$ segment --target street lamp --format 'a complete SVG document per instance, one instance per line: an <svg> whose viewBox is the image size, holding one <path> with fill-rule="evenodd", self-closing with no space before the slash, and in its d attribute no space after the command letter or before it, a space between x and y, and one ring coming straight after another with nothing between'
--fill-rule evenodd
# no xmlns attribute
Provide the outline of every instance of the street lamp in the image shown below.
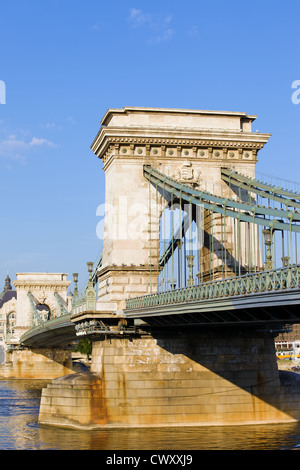
<svg viewBox="0 0 300 470"><path fill-rule="evenodd" d="M270 229L264 229L263 231L264 239L266 247L266 253L265 270L269 270L273 268L272 256L271 252L272 238L272 234Z"/></svg>
<svg viewBox="0 0 300 470"><path fill-rule="evenodd" d="M283 267L287 267L289 264L289 259L291 259L287 256L285 256L281 258L283 263Z"/></svg>
<svg viewBox="0 0 300 470"><path fill-rule="evenodd" d="M78 294L77 284L78 280L78 273L73 273L73 277L75 286L74 291L74 296L77 296Z"/></svg>
<svg viewBox="0 0 300 470"><path fill-rule="evenodd" d="M92 278L93 264L93 262L87 262L88 269L89 275L89 280L93 279Z"/></svg>
<svg viewBox="0 0 300 470"><path fill-rule="evenodd" d="M188 255L186 256L189 269L189 275L188 282L188 286L190 286L194 285L194 281L192 272L193 270L194 258L196 257L193 255Z"/></svg>

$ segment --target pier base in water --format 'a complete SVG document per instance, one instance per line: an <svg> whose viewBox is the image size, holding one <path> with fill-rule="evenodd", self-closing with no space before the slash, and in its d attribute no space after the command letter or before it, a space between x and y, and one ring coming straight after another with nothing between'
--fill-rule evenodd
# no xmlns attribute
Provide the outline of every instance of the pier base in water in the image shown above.
<svg viewBox="0 0 300 470"><path fill-rule="evenodd" d="M137 337L98 338L93 344L91 373L73 374L53 380L42 392L39 419L41 424L89 429L119 427L183 426L228 425L290 422L300 420L300 385L293 386L292 390L282 386L280 382L272 334L264 332L222 329L210 331L159 331Z"/></svg>
<svg viewBox="0 0 300 470"><path fill-rule="evenodd" d="M0 378L5 379L42 379L51 380L58 377L75 372L78 368L72 363L71 350L58 348L43 348L39 349L17 349L8 354L7 353L6 362L0 365Z"/></svg>

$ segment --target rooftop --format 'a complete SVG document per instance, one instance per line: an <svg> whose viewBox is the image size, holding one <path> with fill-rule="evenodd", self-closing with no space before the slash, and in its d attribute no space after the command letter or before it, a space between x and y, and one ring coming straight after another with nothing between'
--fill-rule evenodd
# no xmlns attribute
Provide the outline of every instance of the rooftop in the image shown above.
<svg viewBox="0 0 300 470"><path fill-rule="evenodd" d="M140 121L142 115L150 117L160 121L163 116L168 120L171 118L176 120L181 119L182 122L186 121L186 118L192 118L195 122L198 121L198 123L203 122L203 118L209 118L209 119L218 117L220 118L239 119L243 118L251 121L251 122L255 120L257 116L253 115L248 115L244 112L221 111L213 110L202 110L167 108L130 107L125 107L120 109L108 109L101 122L101 125L109 125L112 119L117 116L120 117L130 116L134 115L134 121Z"/></svg>

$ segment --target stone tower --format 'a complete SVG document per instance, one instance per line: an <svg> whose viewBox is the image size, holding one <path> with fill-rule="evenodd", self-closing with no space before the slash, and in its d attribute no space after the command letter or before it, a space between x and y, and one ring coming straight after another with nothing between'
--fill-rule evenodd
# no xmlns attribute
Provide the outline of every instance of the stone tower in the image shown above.
<svg viewBox="0 0 300 470"><path fill-rule="evenodd" d="M16 288L17 296L16 321L16 338L18 339L30 328L35 325L35 314L39 316L44 320L54 318L63 314L62 305L67 305L67 290L70 284L65 273L16 273L17 278L13 283ZM47 319L43 316L47 312Z"/></svg>
<svg viewBox="0 0 300 470"><path fill-rule="evenodd" d="M225 166L250 176L254 176L258 152L269 139L270 134L252 133L251 124L257 117L244 113L234 112L126 107L122 109L109 109L101 121L101 127L91 147L96 156L102 160L105 173L105 213L102 267L99 273L99 309L105 311L117 311L124 308L124 299L156 291L155 274L157 267L156 249L160 231L159 219L165 203L160 201L157 211L157 190L144 178L143 165L149 165L185 184L192 184L197 188L210 190L216 194L222 194L229 189L221 178L221 168Z"/></svg>

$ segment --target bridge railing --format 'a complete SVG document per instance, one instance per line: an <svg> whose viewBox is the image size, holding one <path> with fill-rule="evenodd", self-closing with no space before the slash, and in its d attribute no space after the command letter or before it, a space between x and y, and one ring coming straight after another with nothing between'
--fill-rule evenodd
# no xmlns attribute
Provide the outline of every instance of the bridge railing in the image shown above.
<svg viewBox="0 0 300 470"><path fill-rule="evenodd" d="M71 315L81 313L85 311L92 311L96 309L96 298L97 296L95 288L97 273L98 268L102 265L102 253L97 262L95 268L93 272L93 262L88 262L87 265L88 265L89 279L82 293L78 295L77 285L78 277L77 273L73 274L74 278L75 286L74 295L72 300Z"/></svg>
<svg viewBox="0 0 300 470"><path fill-rule="evenodd" d="M51 332L51 330L56 331L61 328L71 325L70 318L70 313L66 313L66 314L56 317L41 323L32 327L21 336L18 340L18 344L27 345L28 341L30 342L33 338L39 334L42 334L46 332ZM57 338L60 336L56 334Z"/></svg>
<svg viewBox="0 0 300 470"><path fill-rule="evenodd" d="M199 285L157 293L126 300L126 310L157 306L162 305L194 301L224 298L240 295L245 295L268 291L277 291L298 288L300 287L300 266L295 265L278 269L247 274L240 276L203 283Z"/></svg>
<svg viewBox="0 0 300 470"><path fill-rule="evenodd" d="M87 310L87 301L86 296L84 291L83 293L79 295L74 298L72 304L72 308L71 313L74 314L80 313Z"/></svg>
<svg viewBox="0 0 300 470"><path fill-rule="evenodd" d="M96 292L91 282L90 284L82 294L74 296L73 298L71 311L71 315L81 313L85 311L92 311L96 309Z"/></svg>

